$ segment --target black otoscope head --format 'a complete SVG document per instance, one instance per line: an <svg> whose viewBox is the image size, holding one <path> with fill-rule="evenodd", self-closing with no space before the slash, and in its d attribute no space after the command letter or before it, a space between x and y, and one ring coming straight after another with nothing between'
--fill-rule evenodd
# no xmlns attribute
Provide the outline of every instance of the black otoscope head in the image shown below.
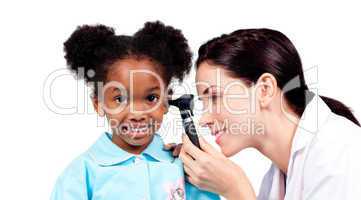
<svg viewBox="0 0 361 200"><path fill-rule="evenodd" d="M190 94L185 94L180 97L176 99L172 100L168 100L168 104L174 106L178 107L180 111L185 111L187 110L191 112L191 115L193 115L193 109L194 105L193 101L194 95Z"/></svg>
<svg viewBox="0 0 361 200"><path fill-rule="evenodd" d="M168 104L179 108L180 112L183 122L184 129L186 134L194 145L200 148L200 145L195 127L192 119L191 116L193 116L193 107L194 105L193 100L194 96L191 94L185 94L183 95L177 99L173 100L168 100Z"/></svg>

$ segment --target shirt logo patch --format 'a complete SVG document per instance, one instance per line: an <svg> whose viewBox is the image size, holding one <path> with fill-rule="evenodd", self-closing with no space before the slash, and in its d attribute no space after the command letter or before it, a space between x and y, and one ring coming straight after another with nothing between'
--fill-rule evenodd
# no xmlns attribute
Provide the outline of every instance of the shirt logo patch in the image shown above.
<svg viewBox="0 0 361 200"><path fill-rule="evenodd" d="M166 184L166 188L168 195L168 200L185 200L184 180L183 178L182 178L177 181L172 183L170 183Z"/></svg>
<svg viewBox="0 0 361 200"><path fill-rule="evenodd" d="M178 188L174 190L171 192L171 199L169 200L184 200L184 190L182 188Z"/></svg>

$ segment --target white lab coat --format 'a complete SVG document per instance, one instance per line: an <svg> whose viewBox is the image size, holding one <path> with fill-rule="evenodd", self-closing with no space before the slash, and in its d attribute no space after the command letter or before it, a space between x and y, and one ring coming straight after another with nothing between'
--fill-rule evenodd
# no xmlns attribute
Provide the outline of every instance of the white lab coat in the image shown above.
<svg viewBox="0 0 361 200"><path fill-rule="evenodd" d="M276 165L272 164L271 167L264 177L257 200L299 200L303 199L312 200L361 200L361 128L356 125L344 117L332 113L330 109L320 97L316 95L307 106L301 118L300 122L293 139L286 180L286 192L284 198L284 175Z"/></svg>

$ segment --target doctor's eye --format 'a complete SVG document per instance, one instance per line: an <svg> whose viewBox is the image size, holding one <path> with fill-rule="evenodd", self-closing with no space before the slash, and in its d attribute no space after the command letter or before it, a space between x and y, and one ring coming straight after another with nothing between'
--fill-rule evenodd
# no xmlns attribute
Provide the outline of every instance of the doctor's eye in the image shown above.
<svg viewBox="0 0 361 200"><path fill-rule="evenodd" d="M219 94L211 94L209 97L209 101L210 99L212 103L214 103L218 101L219 101L220 97L221 98L223 97Z"/></svg>

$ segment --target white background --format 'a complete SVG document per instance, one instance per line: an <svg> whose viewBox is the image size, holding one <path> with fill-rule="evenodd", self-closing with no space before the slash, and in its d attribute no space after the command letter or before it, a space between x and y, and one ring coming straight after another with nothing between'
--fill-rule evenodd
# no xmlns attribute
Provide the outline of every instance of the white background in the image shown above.
<svg viewBox="0 0 361 200"><path fill-rule="evenodd" d="M361 16L360 7L356 2L346 1L320 1L292 3L288 1L223 1L215 3L208 1L152 1L104 1L98 4L91 1L15 1L1 2L0 9L1 34L0 41L1 68L0 75L1 86L0 173L0 199L48 199L56 178L72 159L87 149L98 137L105 128L97 126L97 115L84 113L68 115L59 115L49 110L43 100L43 88L46 77L55 70L65 68L65 61L63 57L62 44L77 25L86 24L102 23L115 28L118 34L131 34L141 27L145 21L158 20L183 30L194 52L207 40L223 33L228 33L240 28L257 28L264 27L277 29L284 33L293 41L301 56L305 70L318 66L318 81L316 86L320 94L341 100L355 111L356 116L361 120L360 69L361 62L360 57L361 33L360 20ZM254 150L246 150L232 158L244 168L257 192L263 175L271 163ZM76 81L68 77L55 81L53 96L57 103L65 106L76 105ZM186 82L193 82L193 73ZM167 142L173 139L167 138Z"/></svg>

